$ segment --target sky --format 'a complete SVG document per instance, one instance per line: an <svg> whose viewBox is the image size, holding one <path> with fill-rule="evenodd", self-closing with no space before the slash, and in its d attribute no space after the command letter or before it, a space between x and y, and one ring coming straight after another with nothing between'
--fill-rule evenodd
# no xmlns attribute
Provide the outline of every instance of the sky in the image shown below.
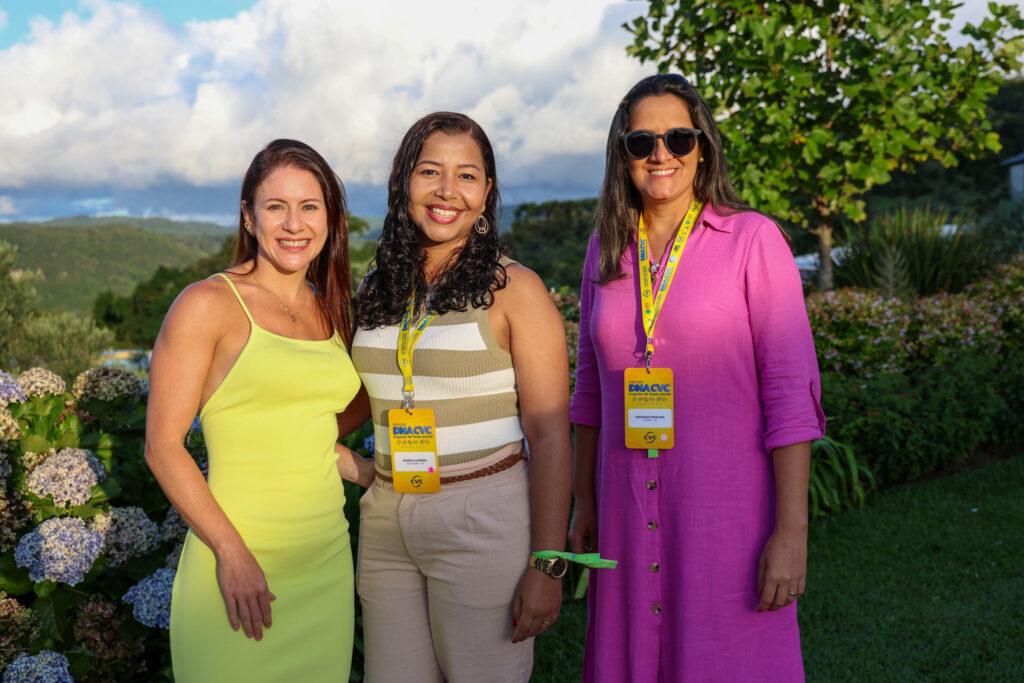
<svg viewBox="0 0 1024 683"><path fill-rule="evenodd" d="M37 220L82 214L154 216L228 223L236 216L240 179L253 155L274 137L293 137L311 144L327 158L347 186L352 214L380 217L385 211L385 184L394 152L405 130L422 115L441 109L461 111L481 122L496 149L500 189L506 204L596 196L603 171L603 149L615 105L631 85L655 69L625 55L631 36L621 25L646 10L646 3L609 0L421 1L277 0L0 0L0 221ZM985 13L985 0L966 0L955 22L976 21Z"/></svg>

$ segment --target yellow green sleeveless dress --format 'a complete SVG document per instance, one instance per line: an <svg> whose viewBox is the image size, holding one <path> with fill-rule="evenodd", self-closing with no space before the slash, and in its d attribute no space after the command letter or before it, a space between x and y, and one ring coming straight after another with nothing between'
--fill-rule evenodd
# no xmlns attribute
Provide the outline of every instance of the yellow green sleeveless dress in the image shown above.
<svg viewBox="0 0 1024 683"><path fill-rule="evenodd" d="M271 603L273 623L259 642L231 629L217 579L215 555L191 530L185 542L172 593L170 636L174 675L177 683L348 682L354 630L353 570L347 521L344 516L344 492L333 449L338 432L335 416L354 398L360 382L339 335L323 341L298 340L277 335L257 326L233 284L225 277L252 325L249 339L230 371L201 411L200 419L209 454L209 488L261 566L276 600Z"/></svg>

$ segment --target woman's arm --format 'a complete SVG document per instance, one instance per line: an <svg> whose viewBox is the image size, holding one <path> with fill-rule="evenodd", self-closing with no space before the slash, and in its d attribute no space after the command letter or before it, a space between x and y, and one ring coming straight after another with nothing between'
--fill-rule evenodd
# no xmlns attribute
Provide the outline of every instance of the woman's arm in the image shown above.
<svg viewBox="0 0 1024 683"><path fill-rule="evenodd" d="M516 377L523 423L530 450L531 551L564 549L571 491L572 461L569 431L568 361L563 322L539 276L522 267L509 266L509 285L501 292L502 306L509 330L509 345ZM561 605L562 583L537 569L528 568L518 586L513 603L513 615L517 625L512 640L516 642L535 636L557 620Z"/></svg>
<svg viewBox="0 0 1024 683"><path fill-rule="evenodd" d="M195 417L218 345L224 336L223 321L232 319L230 307L235 301L215 281L203 281L186 288L168 312L154 347L150 371L150 389L147 413L145 458L167 497L191 528L217 557L217 576L232 629L243 628L246 636L261 640L264 627L271 627L270 592L262 570L237 531L212 495L199 469L183 445L185 436Z"/></svg>
<svg viewBox="0 0 1024 683"><path fill-rule="evenodd" d="M808 491L811 450L809 441L777 448L772 453L776 483L776 518L774 530L765 546L759 561L757 589L761 596L757 611L776 610L792 602L804 592L806 575L808 515Z"/></svg>
<svg viewBox="0 0 1024 683"><path fill-rule="evenodd" d="M335 451L338 455L337 466L339 473L343 479L354 482L365 488L371 485L375 476L374 462L372 458L368 459L363 458L341 444L336 442ZM370 404L365 386L361 386L357 394L343 413L336 414L339 432L338 441L363 425L370 417Z"/></svg>
<svg viewBox="0 0 1024 683"><path fill-rule="evenodd" d="M595 351L590 334L591 316L599 255L599 247L595 233L590 239L582 276L575 390L571 402L571 415L574 433L574 489L575 503L569 534L569 543L573 552L598 551L598 538L595 483L595 474L597 451L600 435L600 382Z"/></svg>
<svg viewBox="0 0 1024 683"><path fill-rule="evenodd" d="M764 220L753 234L747 260L745 288L765 421L763 437L765 450L772 454L776 485L776 512L775 527L760 556L758 570L759 611L776 610L796 599L804 592L807 560L807 503L810 460L810 441L823 435L824 417L819 404L820 384L815 352L798 271L789 247L776 225Z"/></svg>
<svg viewBox="0 0 1024 683"><path fill-rule="evenodd" d="M574 464L573 487L575 502L568 538L572 552L576 553L591 552L598 552L597 517L595 494L595 468L599 428L573 423L574 437Z"/></svg>

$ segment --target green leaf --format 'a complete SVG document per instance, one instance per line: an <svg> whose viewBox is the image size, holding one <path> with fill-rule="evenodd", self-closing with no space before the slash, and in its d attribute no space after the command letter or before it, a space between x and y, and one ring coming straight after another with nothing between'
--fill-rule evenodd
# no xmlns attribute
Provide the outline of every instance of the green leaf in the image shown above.
<svg viewBox="0 0 1024 683"><path fill-rule="evenodd" d="M14 549L12 548L0 556L0 589L15 596L27 593L33 589L33 583L28 575L28 570L17 566L14 559Z"/></svg>
<svg viewBox="0 0 1024 683"><path fill-rule="evenodd" d="M41 598L45 598L51 595L57 587L57 583L51 580L47 580L45 581L34 583L34 593Z"/></svg>
<svg viewBox="0 0 1024 683"><path fill-rule="evenodd" d="M51 447L50 442L42 436L37 434L30 434L20 439L20 446L23 452L34 452L38 453L47 451Z"/></svg>

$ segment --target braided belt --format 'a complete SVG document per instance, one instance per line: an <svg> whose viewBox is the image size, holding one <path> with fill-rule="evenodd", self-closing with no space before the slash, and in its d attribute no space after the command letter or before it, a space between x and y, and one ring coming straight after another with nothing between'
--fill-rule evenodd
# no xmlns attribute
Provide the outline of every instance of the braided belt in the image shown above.
<svg viewBox="0 0 1024 683"><path fill-rule="evenodd" d="M463 474L447 476L442 476L440 480L442 484L447 484L475 479L487 476L501 472L510 468L520 461L525 459L525 447L519 451L508 456L493 464L471 472ZM393 482L393 478L388 475L377 471L377 477L387 482Z"/></svg>

